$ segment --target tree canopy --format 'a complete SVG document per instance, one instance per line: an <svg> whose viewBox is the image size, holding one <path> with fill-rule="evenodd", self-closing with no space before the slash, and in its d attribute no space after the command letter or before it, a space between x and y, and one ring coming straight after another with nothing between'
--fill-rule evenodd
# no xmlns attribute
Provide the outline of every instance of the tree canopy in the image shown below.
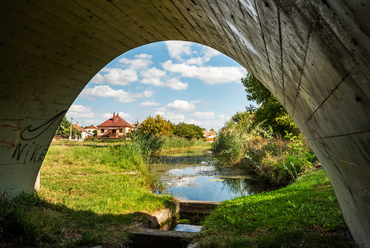
<svg viewBox="0 0 370 248"><path fill-rule="evenodd" d="M271 127L275 132L279 133L284 136L286 131L288 132L299 133L299 131L297 127L282 105L278 101L273 95L255 76L250 73L244 78L242 78L242 83L245 88L247 99L251 101L255 101L260 107L256 108L254 106L250 106L246 108L249 112L254 112L253 122L253 126L260 124L265 127Z"/></svg>
<svg viewBox="0 0 370 248"><path fill-rule="evenodd" d="M162 135L169 136L173 134L172 128L172 124L161 116L157 115L155 118L151 116L147 117L141 124L141 126L140 131L145 134L158 135Z"/></svg>
<svg viewBox="0 0 370 248"><path fill-rule="evenodd" d="M174 126L174 134L178 136L188 138L188 139L195 138L203 138L203 133L202 128L196 125L192 124L188 124L181 122L180 123Z"/></svg>

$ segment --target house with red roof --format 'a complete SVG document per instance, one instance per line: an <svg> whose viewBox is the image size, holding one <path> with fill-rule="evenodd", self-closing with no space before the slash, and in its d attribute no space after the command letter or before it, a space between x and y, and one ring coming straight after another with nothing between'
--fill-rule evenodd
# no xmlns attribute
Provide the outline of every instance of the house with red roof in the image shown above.
<svg viewBox="0 0 370 248"><path fill-rule="evenodd" d="M77 124L73 124L73 127L77 129L80 133L81 137L80 137L83 141L86 138L90 138L94 135L89 133L88 134L87 130L79 126L78 122L75 123Z"/></svg>
<svg viewBox="0 0 370 248"><path fill-rule="evenodd" d="M85 128L86 131L93 136L94 135L94 131L98 129L97 128L95 125L90 125L89 127Z"/></svg>
<svg viewBox="0 0 370 248"><path fill-rule="evenodd" d="M113 113L113 117L109 119L101 124L97 126L98 132L97 130L98 138L104 137L113 138L121 138L126 137L127 133L131 133L134 128L134 126L123 119L117 114Z"/></svg>

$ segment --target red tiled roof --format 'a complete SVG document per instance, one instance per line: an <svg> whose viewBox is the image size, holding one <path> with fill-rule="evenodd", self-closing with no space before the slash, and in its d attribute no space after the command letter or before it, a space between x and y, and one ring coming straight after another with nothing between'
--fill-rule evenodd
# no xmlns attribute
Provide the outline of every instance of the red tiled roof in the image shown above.
<svg viewBox="0 0 370 248"><path fill-rule="evenodd" d="M115 115L111 118L99 125L97 126L100 127L128 127L133 128L132 124L131 124L127 122L123 119L117 114L118 115Z"/></svg>
<svg viewBox="0 0 370 248"><path fill-rule="evenodd" d="M90 126L84 129L95 129L97 128L93 125Z"/></svg>

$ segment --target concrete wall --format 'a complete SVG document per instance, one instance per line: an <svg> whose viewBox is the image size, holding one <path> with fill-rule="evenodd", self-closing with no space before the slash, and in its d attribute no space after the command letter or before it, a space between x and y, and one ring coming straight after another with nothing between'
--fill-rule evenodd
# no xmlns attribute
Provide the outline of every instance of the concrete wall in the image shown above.
<svg viewBox="0 0 370 248"><path fill-rule="evenodd" d="M322 0L299 0L291 1L269 0L117 0L63 0L1 1L0 15L1 21L0 56L0 191L15 193L32 190L41 164L59 122L71 104L90 79L112 59L133 48L156 41L175 40L193 41L210 46L233 58L250 71L266 85L285 107L305 136L323 164L337 195L349 228L360 246L370 247L370 133L370 86L369 81L370 39L370 3L366 1Z"/></svg>

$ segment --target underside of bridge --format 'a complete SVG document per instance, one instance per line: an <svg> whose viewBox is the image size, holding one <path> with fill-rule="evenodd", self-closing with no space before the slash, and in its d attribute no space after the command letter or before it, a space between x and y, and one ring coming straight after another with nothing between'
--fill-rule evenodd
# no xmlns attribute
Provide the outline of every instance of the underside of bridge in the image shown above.
<svg viewBox="0 0 370 248"><path fill-rule="evenodd" d="M131 49L153 42L169 40L179 40L196 42L212 47L234 59L255 75L275 95L295 121L322 163L336 193L347 223L357 243L364 247L370 247L370 86L369 82L370 76L370 2L363 0L354 1L336 0L298 0L292 1L270 0L87 0L18 0L14 1L1 1L0 73L0 191L16 194L22 191L32 191L39 169L59 122L77 96L93 76L114 58Z"/></svg>

